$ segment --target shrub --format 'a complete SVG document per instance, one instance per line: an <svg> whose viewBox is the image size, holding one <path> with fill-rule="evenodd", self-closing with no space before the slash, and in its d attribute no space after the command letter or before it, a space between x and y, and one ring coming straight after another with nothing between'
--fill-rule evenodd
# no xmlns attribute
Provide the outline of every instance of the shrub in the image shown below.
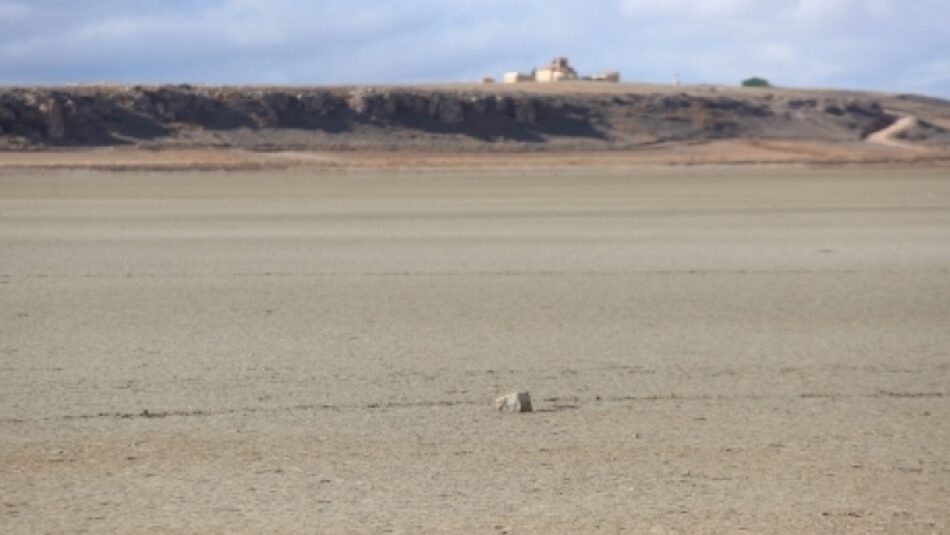
<svg viewBox="0 0 950 535"><path fill-rule="evenodd" d="M753 77L743 81L742 84L743 87L771 87L770 82L766 79L758 77Z"/></svg>

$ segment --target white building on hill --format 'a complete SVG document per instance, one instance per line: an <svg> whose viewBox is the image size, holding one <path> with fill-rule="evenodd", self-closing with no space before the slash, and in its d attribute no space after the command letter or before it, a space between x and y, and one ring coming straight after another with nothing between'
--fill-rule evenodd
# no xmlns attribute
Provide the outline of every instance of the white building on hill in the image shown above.
<svg viewBox="0 0 950 535"><path fill-rule="evenodd" d="M550 65L545 66L538 68L535 72L535 81L544 83L575 80L580 79L577 73L570 65L567 57L559 57L554 59Z"/></svg>
<svg viewBox="0 0 950 535"><path fill-rule="evenodd" d="M509 72L504 74L502 79L503 83L519 83L528 82L549 83L580 80L607 82L620 82L620 73L616 71L608 71L592 76L580 77L575 69L571 66L567 57L557 57L549 64L536 69L530 74L525 74L518 72Z"/></svg>
<svg viewBox="0 0 950 535"><path fill-rule="evenodd" d="M533 81L534 79L531 75L525 74L518 72L508 72L503 75L503 83L516 83Z"/></svg>

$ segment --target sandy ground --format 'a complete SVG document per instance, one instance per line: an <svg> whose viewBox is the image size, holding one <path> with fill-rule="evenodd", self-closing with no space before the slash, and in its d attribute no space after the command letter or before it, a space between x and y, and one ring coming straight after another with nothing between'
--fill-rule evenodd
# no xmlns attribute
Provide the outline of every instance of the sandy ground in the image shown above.
<svg viewBox="0 0 950 535"><path fill-rule="evenodd" d="M839 143L775 139L737 139L695 143L658 144L625 151L510 152L384 151L297 151L291 150L259 152L236 149L174 149L150 150L133 147L111 147L95 149L53 150L30 152L0 152L0 169L13 170L160 171L210 171L221 170L244 171L281 170L296 168L312 170L341 169L446 169L469 168L511 170L516 168L530 171L542 167L618 168L655 165L702 165L815 164L836 166L859 164L911 164L950 165L950 147L918 145L895 141L893 136L914 125L900 122L865 142ZM34 182L31 174L23 183L30 187Z"/></svg>
<svg viewBox="0 0 950 535"><path fill-rule="evenodd" d="M950 520L950 167L637 167L613 165L601 167L474 169L317 169L158 173L9 169L0 174L0 531L4 533L231 533L240 532L377 533L948 533ZM517 389L531 390L538 412L519 416L494 414L493 397Z"/></svg>

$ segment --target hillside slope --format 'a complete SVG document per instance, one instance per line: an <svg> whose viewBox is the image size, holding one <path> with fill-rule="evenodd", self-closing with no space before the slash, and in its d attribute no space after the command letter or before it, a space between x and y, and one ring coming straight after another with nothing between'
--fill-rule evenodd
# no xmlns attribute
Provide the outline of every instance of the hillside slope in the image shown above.
<svg viewBox="0 0 950 535"><path fill-rule="evenodd" d="M903 114L913 113L920 121L904 135L912 142L942 145L950 143L950 103L938 99L827 91L761 90L756 91L715 88L668 88L618 84L559 84L555 85L297 88L163 86L38 88L0 88L0 149L12 150L129 145L148 147L228 147L258 150L306 150L419 148L429 150L597 150L727 139L801 139L856 143L894 123Z"/></svg>

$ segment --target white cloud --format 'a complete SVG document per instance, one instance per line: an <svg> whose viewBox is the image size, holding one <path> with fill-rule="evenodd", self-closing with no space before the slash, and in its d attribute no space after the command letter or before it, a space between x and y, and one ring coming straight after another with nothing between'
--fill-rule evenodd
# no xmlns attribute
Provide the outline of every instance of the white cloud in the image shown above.
<svg viewBox="0 0 950 535"><path fill-rule="evenodd" d="M810 21L822 21L842 16L855 8L853 0L797 0L793 11L795 16L800 19Z"/></svg>
<svg viewBox="0 0 950 535"><path fill-rule="evenodd" d="M622 11L630 17L649 16L684 16L688 17L718 15L733 15L749 11L758 4L753 0L622 0Z"/></svg>
<svg viewBox="0 0 950 535"><path fill-rule="evenodd" d="M883 22L898 16L900 7L894 0L867 0L865 6L868 13L873 17Z"/></svg>
<svg viewBox="0 0 950 535"><path fill-rule="evenodd" d="M950 4L945 0L918 0L900 3L896 0L559 0L404 0L398 3L369 0L165 0L161 2L135 0L0 0L0 83L53 83L109 79L130 82L188 81L214 83L280 82L289 83L346 83L468 80L508 70L532 68L556 55L569 55L584 73L618 68L627 80L668 82L678 72L685 81L700 83L735 83L753 73L783 84L888 88L950 95L950 82L942 73L950 38L943 25L950 17Z"/></svg>
<svg viewBox="0 0 950 535"><path fill-rule="evenodd" d="M32 13L32 9L27 5L20 2L4 1L0 1L0 25L8 23L13 23L21 21L27 18Z"/></svg>

